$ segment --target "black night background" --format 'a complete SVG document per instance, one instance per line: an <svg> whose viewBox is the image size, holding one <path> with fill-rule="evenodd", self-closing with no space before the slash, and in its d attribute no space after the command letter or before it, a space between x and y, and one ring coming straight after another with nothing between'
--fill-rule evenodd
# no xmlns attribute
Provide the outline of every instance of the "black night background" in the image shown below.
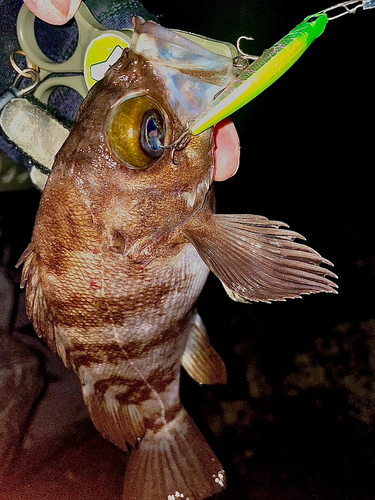
<svg viewBox="0 0 375 500"><path fill-rule="evenodd" d="M373 181L370 174L374 164L374 41L375 9L362 11L329 22L326 30L282 78L233 116L241 140L241 165L234 178L215 185L219 213L254 213L285 222L308 239L306 243L334 264L333 270L338 276L338 294L320 294L279 303L245 305L231 301L215 276L211 275L197 305L212 342L228 367L228 384L224 387L200 387L183 373L181 393L183 402L221 460L227 472L228 489L216 498L231 499L288 500L362 500L375 498L375 302L375 243L373 233ZM79 405L79 388L56 359L47 353L22 312L24 291L18 291L20 272L13 267L29 242L40 195L34 188L0 193L0 229L3 287L1 299L10 312L1 327L25 342L38 356L43 383L38 402L50 399L27 441L16 443L17 453L12 466L0 485L0 500L121 500L124 454L99 435ZM329 1L255 0L194 0L172 3L159 0L142 2L149 12L158 15L162 25L234 43L241 34L255 38L244 47L258 56L308 16L329 6ZM52 387L68 377L61 397ZM77 417L69 427L59 423L76 411ZM30 419L38 412L34 405Z"/></svg>

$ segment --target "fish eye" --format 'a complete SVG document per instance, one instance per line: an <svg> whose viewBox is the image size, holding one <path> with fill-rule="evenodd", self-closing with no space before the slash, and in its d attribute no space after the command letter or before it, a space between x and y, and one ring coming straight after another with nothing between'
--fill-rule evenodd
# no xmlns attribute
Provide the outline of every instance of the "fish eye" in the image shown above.
<svg viewBox="0 0 375 500"><path fill-rule="evenodd" d="M123 101L115 107L110 115L106 125L106 135L109 146L111 150L119 160L126 163L130 168L137 169L145 169L149 167L161 157L164 151L163 147L166 130L165 112L158 106L154 100L146 96L137 96Z"/></svg>

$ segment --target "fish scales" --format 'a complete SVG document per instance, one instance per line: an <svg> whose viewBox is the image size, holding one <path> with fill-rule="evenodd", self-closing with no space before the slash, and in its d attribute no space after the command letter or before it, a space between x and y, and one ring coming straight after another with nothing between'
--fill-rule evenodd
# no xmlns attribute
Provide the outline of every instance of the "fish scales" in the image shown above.
<svg viewBox="0 0 375 500"><path fill-rule="evenodd" d="M254 215L216 215L213 185L214 167L212 129L197 135L173 153L168 147L186 130L187 123L201 114L237 74L231 59L214 53L154 23L135 18L132 45L92 89L82 106L69 136L57 155L42 197L31 242L19 261L24 263L22 286L27 282L26 307L37 332L79 377L84 398L97 429L120 448L131 451L125 477L124 500L202 499L221 491L225 486L225 475L221 464L180 402L179 390L181 365L198 383L226 383L225 365L212 346L194 305L211 270L218 276L231 298L242 302L282 300L311 293L334 291L333 273L320 265L329 263L313 250L295 241L300 235L286 229L284 224Z"/></svg>

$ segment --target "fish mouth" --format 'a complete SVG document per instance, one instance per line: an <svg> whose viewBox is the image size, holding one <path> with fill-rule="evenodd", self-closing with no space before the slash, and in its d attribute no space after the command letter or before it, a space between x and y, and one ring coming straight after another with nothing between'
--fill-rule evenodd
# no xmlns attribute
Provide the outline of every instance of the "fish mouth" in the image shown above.
<svg viewBox="0 0 375 500"><path fill-rule="evenodd" d="M136 55L141 56L149 62L158 78L165 87L165 99L169 101L171 106L182 123L186 123L198 117L212 102L214 98L236 75L237 71L234 67L232 57L221 55L202 46L174 31L164 28L158 24L151 21L146 22L140 18L133 18L134 29L130 51Z"/></svg>
<svg viewBox="0 0 375 500"><path fill-rule="evenodd" d="M207 108L218 93L223 90L228 82L232 80L236 73L232 58L213 52L177 33L150 21L146 22L140 17L133 18L134 32L132 40L131 50L149 60L165 84L169 100L181 122L187 124L198 116ZM227 119L216 125L214 131L214 180L221 181L232 177L238 169L240 149L238 135L232 121ZM172 160L175 164L174 153L184 148L193 138L187 128L172 144L165 140L163 149L170 149L172 153Z"/></svg>

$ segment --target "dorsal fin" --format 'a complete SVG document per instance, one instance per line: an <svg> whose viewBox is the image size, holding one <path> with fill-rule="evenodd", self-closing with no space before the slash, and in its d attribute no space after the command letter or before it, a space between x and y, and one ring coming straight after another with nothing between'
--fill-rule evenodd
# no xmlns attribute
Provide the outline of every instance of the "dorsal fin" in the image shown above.
<svg viewBox="0 0 375 500"><path fill-rule="evenodd" d="M26 310L29 317L33 322L34 328L40 338L41 336L52 351L60 356L67 368L72 368L66 353L64 345L61 341L54 323L51 316L42 286L37 259L32 243L23 253L15 267L24 263L20 287L23 288L27 282L26 304Z"/></svg>

